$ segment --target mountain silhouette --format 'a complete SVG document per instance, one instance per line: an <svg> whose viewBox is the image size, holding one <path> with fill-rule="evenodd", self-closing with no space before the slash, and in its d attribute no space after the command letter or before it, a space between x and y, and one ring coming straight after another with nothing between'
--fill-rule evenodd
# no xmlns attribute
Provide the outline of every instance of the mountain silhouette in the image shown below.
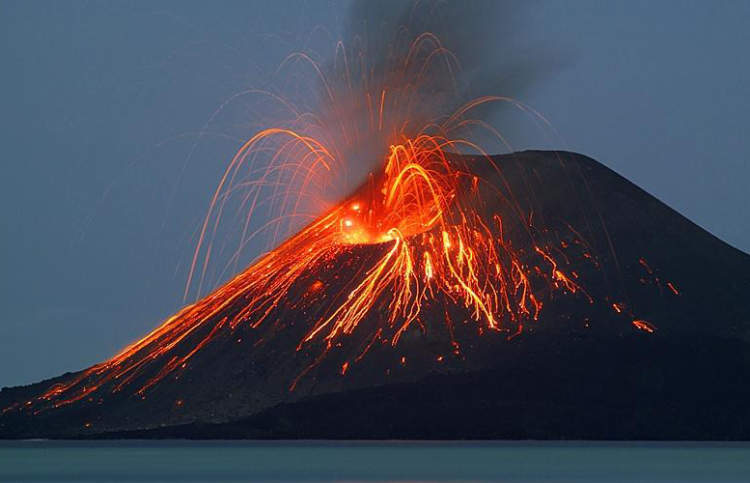
<svg viewBox="0 0 750 483"><path fill-rule="evenodd" d="M226 321L247 308L243 296L219 307L207 322L185 331L164 351L140 358L131 371L104 378L110 368L103 366L0 392L0 438L168 438L519 439L658 439L721 440L750 438L750 390L745 382L750 372L750 306L745 295L750 286L750 256L731 247L603 165L580 154L552 151L526 151L491 158L463 160L474 172L497 187L496 195L483 194L481 210L501 215L504 235L529 273L538 279L533 294L540 303L539 312L495 330L479 330L460 303L443 295L425 306L417 322L402 334L395 345L381 336L387 307L381 303L361 321L362 330L323 352L299 348L324 305L346 296L350 281L361 277L362 267L384 255L390 243L356 244L317 264L291 285L279 304L268 308L267 323L256 328L244 323L230 328ZM446 317L458 322L445 330ZM555 278L557 268L569 278Z"/></svg>

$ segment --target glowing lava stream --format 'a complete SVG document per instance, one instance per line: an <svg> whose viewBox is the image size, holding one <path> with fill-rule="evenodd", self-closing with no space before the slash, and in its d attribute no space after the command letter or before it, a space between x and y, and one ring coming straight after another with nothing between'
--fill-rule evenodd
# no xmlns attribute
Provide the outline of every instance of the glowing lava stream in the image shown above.
<svg viewBox="0 0 750 483"><path fill-rule="evenodd" d="M259 328L284 300L293 284L312 271L320 260L342 253L348 246L362 244L385 244L387 250L365 273L362 280L350 280L348 292L332 299L344 299L314 322L297 347L298 352L317 340L323 343L322 356L340 339L355 332L376 304L387 301L387 326L380 328L370 337L388 339L394 347L406 330L417 320L426 301L440 297L465 308L469 317L486 329L520 331L523 318L536 319L542 306L533 293L522 263L503 241L500 216L491 214L492 228L478 208L479 181L470 171L458 168L448 157L449 150L462 142L434 136L421 135L391 147L376 189L368 193L359 193L335 207L202 300L183 309L145 337L129 346L108 361L95 365L64 385L55 385L40 397L60 406L82 399L106 385L116 393L140 376L150 364L163 357L167 362L137 390L140 395L177 369L184 368L193 355L212 340L221 330L234 330L240 323ZM265 136L288 135L322 160L328 153L312 140L288 131L272 130L264 132ZM170 355L175 348L205 324L215 324L193 348L183 355ZM563 274L548 254L536 247L552 265L550 278L559 289L576 291L577 286ZM242 309L227 316L223 311L239 305ZM319 281L309 288L316 291L322 288ZM249 142L243 149L252 149Z"/></svg>
<svg viewBox="0 0 750 483"><path fill-rule="evenodd" d="M62 406L85 399L93 401L95 391L141 395L169 376L178 376L196 354L221 335L231 334L238 328L264 329L265 340L288 328L280 319L287 308L309 317L288 352L316 351L313 363L307 353L300 354L301 370L291 387L355 332L362 344L339 368L343 376L379 342L396 346L416 323L422 331L446 329L455 353L458 349L451 317L473 322L480 335L486 330L507 332L511 339L522 332L526 320L536 320L542 308L530 281L542 281L545 289L586 294L553 258L551 246L536 243L525 214L510 200L505 207L528 233L522 259L504 237L501 214L488 208L513 196L488 180L481 179L459 153L474 153L473 162L486 162L502 175L483 149L458 134L481 131L509 148L502 135L486 122L465 117L470 110L493 101L507 103L546 123L533 109L505 97L482 97L469 102L446 118L436 97L449 84L455 89L457 58L427 31L393 52L384 72L368 64L360 51L337 46L332 79L307 54L294 54L284 62L307 61L322 83L326 107L320 113L297 108L272 92L267 94L291 112L293 118L261 131L245 142L232 159L215 191L201 227L186 286L186 298L193 282L200 294L220 222L232 195L239 194L241 245L229 263L236 262L246 242L272 226L276 237L288 221L290 229L308 200L319 203L322 195L352 163L347 153L370 156L360 145L392 146L383 156L382 167L354 194L335 206L317 211L314 220L211 293L183 309L111 359L95 365L63 383L52 386L35 400L14 404L37 410ZM317 279L327 264L347 263L356 246L373 245L346 280ZM259 226L250 224L255 211L273 205L274 218ZM433 302L440 320L425 316L425 308ZM635 328L654 331L644 320Z"/></svg>

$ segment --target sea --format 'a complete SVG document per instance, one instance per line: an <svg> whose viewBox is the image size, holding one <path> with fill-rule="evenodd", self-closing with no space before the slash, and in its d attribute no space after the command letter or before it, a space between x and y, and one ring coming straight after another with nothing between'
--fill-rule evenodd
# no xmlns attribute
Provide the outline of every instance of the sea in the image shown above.
<svg viewBox="0 0 750 483"><path fill-rule="evenodd" d="M373 482L446 482L450 481L547 482L750 482L750 443L711 443L585 442L394 442L302 441L287 442L181 441L33 441L0 442L0 482L78 482L199 482L244 481L293 482L310 481Z"/></svg>

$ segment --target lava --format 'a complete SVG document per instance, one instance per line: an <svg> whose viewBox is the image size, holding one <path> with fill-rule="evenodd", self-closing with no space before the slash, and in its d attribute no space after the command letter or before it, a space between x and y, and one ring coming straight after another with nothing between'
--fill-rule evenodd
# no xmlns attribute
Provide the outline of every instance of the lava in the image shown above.
<svg viewBox="0 0 750 483"><path fill-rule="evenodd" d="M403 334L419 319L425 304L446 299L463 308L470 319L483 329L511 331L512 337L521 333L524 320L537 320L542 305L535 294L524 263L502 238L501 220L496 214L484 214L478 209L481 190L474 174L451 158L449 149L461 142L437 136L422 135L391 147L374 190L359 192L316 220L204 299L180 311L155 330L110 359L87 370L68 383L51 387L40 397L61 406L83 399L106 385L117 392L142 375L155 360L167 361L135 391L140 395L174 372L185 368L191 358L222 331L230 331L245 323L254 328L270 323L268 315L285 302L292 286L307 274L314 273L318 261L339 255L349 246L365 244L382 245L385 252L367 268L361 280L352 280L336 305L329 306L324 316L314 321L295 350L301 351L317 342L322 343L322 356L340 340L357 331L361 323L382 300L387 301L387 324L369 336L371 343L356 360L362 359L375 340L388 340L395 348ZM534 248L552 267L550 278L556 288L574 293L580 289L540 247ZM177 346L207 324L212 326L198 343L184 355L178 355ZM265 135L288 135L305 144L315 155L325 155L317 144L298 135L280 131L267 131ZM311 296L325 288L321 279L310 284L305 294ZM242 308L230 317L223 315L226 309L239 303ZM346 374L350 362L341 365L341 375Z"/></svg>
<svg viewBox="0 0 750 483"><path fill-rule="evenodd" d="M322 115L296 112L291 122L259 131L240 147L219 181L202 224L185 289L186 296L193 285L203 286L214 249L214 240L231 197L240 193L241 241L233 261L253 236L270 230L278 236L296 220L310 216L303 210L324 198L319 194L331 188L347 165L346 154L368 139L390 140L382 146L380 162L357 191L312 218L310 222L211 293L176 313L153 331L112 357L43 392L35 401L55 408L108 392L128 391L142 397L167 377L178 376L197 354L220 336L247 327L266 330L263 338L273 338L285 329L278 319L283 307L318 307L305 323L305 333L288 351L314 353L313 359L289 385L291 390L336 347L355 335L368 342L356 356L339 364L338 373L346 378L376 343L398 347L404 335L417 326L421 331L446 331L451 341L446 351L460 355L459 342L454 339L454 323L469 320L480 334L503 332L512 340L538 319L543 308L542 295L557 292L581 295L594 302L573 273L568 274L547 244L528 233L528 246L516 247L505 238L502 216L484 201L497 198L529 228L534 215L521 213L512 200L502 194L497 182L478 175L477 165L489 166L492 173L500 171L478 143L458 133L480 130L502 140L502 136L485 122L469 118L470 112L488 103L509 102L529 113L530 109L504 97L484 97L468 102L441 119L421 117L419 104L435 92L423 89L432 65L439 61L452 73L455 60L434 35L425 32L410 43L405 55L396 56L400 82L388 85L371 78L372 68L345 69L346 87L338 90L323 77L330 121ZM353 247L372 246L375 256L362 259L360 268L333 294L330 280L318 278L322 262L346 258ZM265 202L276 202L275 216L258 227L251 223ZM355 73L367 88L365 96L351 96ZM365 123L348 122L343 113L365 111ZM425 308L439 306L445 320L428 320ZM385 313L378 327L363 322L376 313ZM637 320L632 323L638 329L653 332L651 324ZM314 65L307 55L293 57ZM401 366L407 366L408 355L400 355ZM259 339L251 350L262 350ZM444 355L438 355L434 362L443 363ZM323 78L322 70L316 65L314 71ZM265 159L262 170L255 161Z"/></svg>
<svg viewBox="0 0 750 483"><path fill-rule="evenodd" d="M648 322L644 320L641 320L637 319L632 322L633 326L642 331L649 333L654 333L656 329L653 325Z"/></svg>

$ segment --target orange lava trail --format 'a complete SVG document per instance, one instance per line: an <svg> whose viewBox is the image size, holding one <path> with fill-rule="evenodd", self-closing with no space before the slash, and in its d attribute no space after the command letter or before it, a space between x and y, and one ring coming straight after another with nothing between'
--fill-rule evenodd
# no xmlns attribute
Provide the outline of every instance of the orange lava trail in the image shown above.
<svg viewBox="0 0 750 483"><path fill-rule="evenodd" d="M204 299L183 309L145 337L126 348L110 360L94 366L66 384L53 386L40 397L60 406L80 400L108 384L116 392L138 378L153 361L164 358L167 362L138 387L137 393L142 394L167 376L184 367L196 353L223 330L233 330L243 323L257 328L268 322L269 315L283 303L294 283L313 270L317 261L340 253L348 246L362 244L384 244L388 249L343 296L343 301L313 323L297 349L301 350L315 341L323 342L326 351L341 339L356 332L363 320L385 299L387 310L386 327L378 328L371 341L386 335L394 347L420 315L426 302L445 297L463 307L475 322L486 329L522 331L521 319L537 317L541 307L517 256L503 244L499 228L492 230L476 208L476 200L471 199L473 175L455 166L449 159L448 149L457 141L435 136L422 135L392 147L386 160L378 189L364 197L347 199L262 258ZM292 133L268 130L265 135L290 135L323 161L329 154L315 142ZM553 266L552 279L570 292L576 292L580 288L563 273L549 255L536 248ZM184 341L201 330L207 324L214 324L185 355L168 356ZM309 287L308 292L325 289L319 279ZM227 317L222 315L238 303L242 308ZM510 327L503 327L502 320L515 321ZM234 161L227 171L226 180L234 167ZM348 362L340 371L347 372Z"/></svg>
<svg viewBox="0 0 750 483"><path fill-rule="evenodd" d="M213 195L200 230L185 289L186 298L194 284L200 289L205 283L222 214L229 209L229 198L236 192L244 193L240 205L242 238L232 261L236 263L243 248L255 235L272 229L274 237L283 235L282 224L309 217L310 223L210 294L179 311L160 326L107 361L95 365L63 384L56 384L37 398L56 407L79 401L101 391L119 392L127 389L141 396L166 378L186 368L194 356L221 335L245 327L269 329L263 339L274 337L279 310L298 304L322 303L295 349L318 351L313 363L302 370L292 386L326 357L327 351L356 333L369 342L357 356L339 366L341 375L348 374L377 341L387 341L395 348L416 322L423 331L439 327L449 332L453 354L461 354L448 307L459 308L479 331L504 331L514 338L523 331L526 321L537 320L543 306L531 282L532 269L505 240L501 214L486 211L481 197L496 196L501 192L490 180L481 180L458 154L469 152L499 173L499 169L476 142L455 133L478 128L505 142L500 133L486 123L465 118L470 111L487 103L504 102L547 122L536 112L512 99L501 97L483 97L465 104L448 117L422 119L419 103L430 99L435 89L421 89L432 79L443 77L455 84L456 59L433 34L425 33L414 39L395 65L401 81L386 85L383 79L371 79L374 70L365 65L345 74L341 90L307 54L292 55L282 64L307 63L322 86L331 121L324 122L325 115L301 112L273 93L268 95L293 113L293 119L281 126L262 130L246 141L229 163ZM309 193L328 189L347 165L344 154L372 139L387 140L380 170L374 170L361 190L315 217L300 208L321 199ZM377 259L366 263L335 295L326 281L315 277L322 260L335 260L357 245L377 245ZM589 295L564 272L545 247L535 246L526 255L538 254L552 268L546 277L552 289ZM272 219L259 227L251 226L252 213L272 202L279 203ZM426 306L434 302L445 314L444 321L421 321ZM370 129L347 120L342 112L367 112ZM381 325L374 328L362 321L385 312ZM350 96L352 84L368 86L361 98ZM304 280L312 280L302 296L291 290ZM346 49L337 47L336 54L347 67ZM436 62L446 67L442 76L433 75ZM521 214L518 207L509 202L508 213ZM271 189L270 197L260 190Z"/></svg>

